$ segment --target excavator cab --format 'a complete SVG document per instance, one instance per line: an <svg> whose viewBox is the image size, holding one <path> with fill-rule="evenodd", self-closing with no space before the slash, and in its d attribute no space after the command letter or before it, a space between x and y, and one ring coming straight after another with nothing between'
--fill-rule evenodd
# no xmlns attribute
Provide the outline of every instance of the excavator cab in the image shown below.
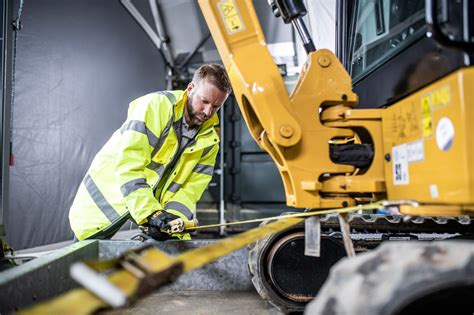
<svg viewBox="0 0 474 315"><path fill-rule="evenodd" d="M336 46L337 54L352 77L353 88L360 98L357 108L380 108L389 106L420 89L463 67L469 67L472 63L473 53L471 40L473 32L472 19L473 5L472 1L428 1L428 8L423 0L413 1L387 0L361 1L338 1L338 21ZM391 77L390 82L383 79Z"/></svg>

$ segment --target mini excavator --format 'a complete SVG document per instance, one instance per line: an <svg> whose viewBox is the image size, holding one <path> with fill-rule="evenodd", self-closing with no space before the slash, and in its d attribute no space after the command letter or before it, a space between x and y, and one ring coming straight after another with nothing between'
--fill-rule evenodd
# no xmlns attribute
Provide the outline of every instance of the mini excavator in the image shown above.
<svg viewBox="0 0 474 315"><path fill-rule="evenodd" d="M314 209L344 208L386 199L392 202L378 214L363 212L349 217L356 252L370 251L385 240L431 240L473 237L472 218L474 207L474 128L471 122L474 118L474 70L473 66L474 6L473 1L403 1L399 0L351 1L337 1L337 55L326 49L317 49L303 19L307 12L303 0L270 0L269 4L275 16L294 27L307 53L307 60L292 91L288 96L283 79L268 50L252 1L248 0L199 0L200 6L232 83L234 94L251 135L258 145L271 156L279 170L285 189L287 206ZM285 312L302 311L308 301L316 298L333 265L345 255L333 216L321 217L321 258L304 256L305 225L301 224L257 242L250 254L249 265L254 284L261 296ZM461 275L466 282L446 285L449 280L426 284L426 291L418 291L417 300L440 289L451 288L459 297L473 291L474 273ZM403 263L395 261L390 267L394 274ZM431 263L420 259L420 273ZM416 300L413 295L407 294L401 301ZM454 253L460 244L453 243L450 248ZM439 274L433 273L432 278L444 278ZM401 261L406 253L398 252ZM430 303L435 311L438 304ZM415 253L418 243L413 243Z"/></svg>

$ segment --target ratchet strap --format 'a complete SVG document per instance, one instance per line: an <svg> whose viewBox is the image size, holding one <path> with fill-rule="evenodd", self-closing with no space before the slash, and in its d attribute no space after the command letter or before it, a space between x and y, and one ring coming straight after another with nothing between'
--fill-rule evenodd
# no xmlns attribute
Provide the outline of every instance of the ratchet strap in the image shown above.
<svg viewBox="0 0 474 315"><path fill-rule="evenodd" d="M132 250L121 256L112 260L74 263L71 267L71 277L82 285L86 289L74 289L48 301L18 312L22 314L88 314L111 307L116 308L128 306L136 300L164 285L173 281L181 274L199 268L235 251L270 235L284 230L303 221L307 217L326 214L339 213L347 213L362 210L376 209L384 206L383 201L366 205L336 209L298 213L267 218L227 223L226 225L232 225L275 220L276 221L216 242L210 245L188 251L176 256L169 256L152 245ZM194 230L222 226L218 224L191 228Z"/></svg>

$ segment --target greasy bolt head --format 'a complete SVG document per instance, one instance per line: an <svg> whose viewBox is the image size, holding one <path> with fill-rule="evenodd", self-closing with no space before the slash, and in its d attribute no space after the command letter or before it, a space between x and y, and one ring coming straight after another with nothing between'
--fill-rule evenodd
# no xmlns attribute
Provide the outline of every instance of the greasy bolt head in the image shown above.
<svg viewBox="0 0 474 315"><path fill-rule="evenodd" d="M327 55L322 55L318 58L318 62L321 67L325 68L331 65L331 60L329 56Z"/></svg>
<svg viewBox="0 0 474 315"><path fill-rule="evenodd" d="M280 127L280 135L285 138L289 138L293 135L293 131L292 127L286 124Z"/></svg>

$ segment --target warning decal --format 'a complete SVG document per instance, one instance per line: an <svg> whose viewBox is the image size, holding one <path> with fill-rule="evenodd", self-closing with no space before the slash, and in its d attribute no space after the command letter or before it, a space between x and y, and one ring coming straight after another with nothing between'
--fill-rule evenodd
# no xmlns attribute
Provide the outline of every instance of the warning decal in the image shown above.
<svg viewBox="0 0 474 315"><path fill-rule="evenodd" d="M435 90L432 94L432 103L431 105L433 110L435 110L439 108L450 104L451 100L451 94L450 87L451 86L447 85Z"/></svg>
<svg viewBox="0 0 474 315"><path fill-rule="evenodd" d="M426 96L421 99L422 117L422 129L423 137L428 137L432 136L433 131L432 130L432 123L431 102L431 96L429 95L427 96Z"/></svg>
<svg viewBox="0 0 474 315"><path fill-rule="evenodd" d="M429 94L421 98L422 125L422 133L424 138L431 137L433 134L433 117L432 113L440 108L447 106L451 103L451 89L449 85L445 85L433 91Z"/></svg>
<svg viewBox="0 0 474 315"><path fill-rule="evenodd" d="M222 0L217 4L225 25L228 33L233 34L243 31L245 27L237 8L232 0Z"/></svg>

